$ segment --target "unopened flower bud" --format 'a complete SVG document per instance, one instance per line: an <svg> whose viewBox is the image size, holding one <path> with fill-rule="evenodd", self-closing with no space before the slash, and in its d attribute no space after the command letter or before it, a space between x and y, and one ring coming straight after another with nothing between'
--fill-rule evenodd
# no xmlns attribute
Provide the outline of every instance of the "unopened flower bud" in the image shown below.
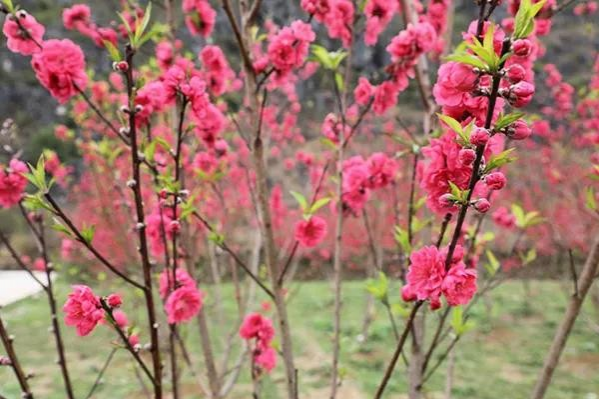
<svg viewBox="0 0 599 399"><path fill-rule="evenodd" d="M410 302L416 300L416 294L411 287L407 284L402 287L401 292L402 299L406 302Z"/></svg>
<svg viewBox="0 0 599 399"><path fill-rule="evenodd" d="M142 230L145 226L145 224L140 222L135 225L135 229L138 231Z"/></svg>
<svg viewBox="0 0 599 399"><path fill-rule="evenodd" d="M472 149L468 148L464 148L459 151L458 158L460 162L461 163L465 166L470 166L474 161L476 157L476 152Z"/></svg>
<svg viewBox="0 0 599 399"><path fill-rule="evenodd" d="M527 57L531 54L532 50L532 43L527 39L519 39L515 41L514 41L512 45L512 50L516 56L521 57Z"/></svg>
<svg viewBox="0 0 599 399"><path fill-rule="evenodd" d="M22 18L26 18L27 14L28 13L24 10L18 10L16 13L17 17Z"/></svg>
<svg viewBox="0 0 599 399"><path fill-rule="evenodd" d="M481 213L485 213L488 212L491 206L490 202L486 199L485 198L481 198L472 203L475 210Z"/></svg>
<svg viewBox="0 0 599 399"><path fill-rule="evenodd" d="M441 306L441 302L439 298L431 298L429 305L430 310L434 311L435 310L439 309Z"/></svg>
<svg viewBox="0 0 599 399"><path fill-rule="evenodd" d="M121 306L122 304L122 299L120 295L116 294L112 294L108 296L107 300L107 304L112 308L117 308Z"/></svg>
<svg viewBox="0 0 599 399"><path fill-rule="evenodd" d="M523 80L526 76L526 70L521 65L517 64L512 64L506 71L506 75L509 81L514 84L519 82Z"/></svg>
<svg viewBox="0 0 599 399"><path fill-rule="evenodd" d="M138 113L142 112L144 108L141 104L137 104L135 107L135 112Z"/></svg>
<svg viewBox="0 0 599 399"><path fill-rule="evenodd" d="M159 197L162 199L166 199L168 196L168 190L166 188L162 188L159 193Z"/></svg>
<svg viewBox="0 0 599 399"><path fill-rule="evenodd" d="M129 68L129 64L125 61L119 61L121 62L117 62L114 68L116 70L121 71L119 72L124 72L128 71Z"/></svg>
<svg viewBox="0 0 599 399"><path fill-rule="evenodd" d="M127 187L132 188L134 188L136 185L137 184L135 180L131 179L126 182Z"/></svg>
<svg viewBox="0 0 599 399"><path fill-rule="evenodd" d="M517 120L509 126L506 132L507 136L515 140L522 140L527 138L531 136L532 130L525 121L521 120Z"/></svg>
<svg viewBox="0 0 599 399"><path fill-rule="evenodd" d="M488 130L480 127L476 127L472 133L470 137L470 143L477 146L484 145L489 141L490 135Z"/></svg>
<svg viewBox="0 0 599 399"><path fill-rule="evenodd" d="M120 107L120 111L123 113L128 113L130 112L128 107L124 105Z"/></svg>
<svg viewBox="0 0 599 399"><path fill-rule="evenodd" d="M528 82L524 81L520 81L510 87L508 99L511 105L517 108L525 106L531 101L535 91L534 85Z"/></svg>
<svg viewBox="0 0 599 399"><path fill-rule="evenodd" d="M484 177L484 181L488 188L492 190L500 190L506 186L507 180L505 176L502 172L494 172L489 174Z"/></svg>
<svg viewBox="0 0 599 399"><path fill-rule="evenodd" d="M438 200L439 205L444 208L449 208L453 206L454 204L454 196L451 194L447 193L440 196Z"/></svg>
<svg viewBox="0 0 599 399"><path fill-rule="evenodd" d="M174 220L169 223L169 232L176 234L177 234L180 232L181 228L180 222L178 220Z"/></svg>

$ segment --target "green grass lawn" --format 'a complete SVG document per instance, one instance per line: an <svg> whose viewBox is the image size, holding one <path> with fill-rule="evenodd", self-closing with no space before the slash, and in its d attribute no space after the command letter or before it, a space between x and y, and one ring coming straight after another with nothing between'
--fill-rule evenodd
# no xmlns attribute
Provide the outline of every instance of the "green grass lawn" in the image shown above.
<svg viewBox="0 0 599 399"><path fill-rule="evenodd" d="M485 399L528 397L566 302L566 295L557 283L532 281L530 306L525 306L522 284L518 282L507 283L496 290L489 301L478 303L473 312L476 329L468 333L458 345L456 355L454 398ZM372 397L394 348L394 338L384 308L379 308L368 339L364 342L358 342L365 306L364 282L350 282L345 284L343 295L344 304L341 370L344 379L339 399L368 399ZM318 399L328 398L332 324L332 291L328 283L302 283L291 295L290 316L295 339L295 349L299 371L301 398ZM26 371L36 373L31 382L37 398L64 399L58 367L54 363L53 339L48 331L49 319L44 296L25 300L2 310L3 317L16 337L15 344ZM588 317L596 320L594 309L588 303L586 313L580 318L570 339L547 399L594 399L599 397L599 337L587 322ZM84 338L77 337L72 328L63 327L71 370L78 398L84 398L109 352L114 335L105 327L98 327L92 335ZM116 399L145 397L139 387L129 355L124 351L118 351L113 362L94 398ZM209 288L208 306L211 318L212 337L220 354L231 330L235 328L236 307L230 286L223 286L223 299L220 308L215 301L216 293ZM203 368L196 323L192 322L181 331L186 336L195 369L201 373ZM278 399L282 396L281 361L274 374L264 380L263 399ZM17 384L9 368L3 367L0 371L0 393L10 399L20 398ZM389 387L387 398L405 398L406 369L400 362ZM427 385L427 397L438 398L443 389L446 369L444 364ZM201 398L194 377L184 365L183 383L187 398ZM231 398L249 398L248 371L246 366ZM123 308L134 321L143 322L143 315L133 310L141 303L139 298L127 298ZM58 282L58 294L62 303L68 291L67 283ZM239 353L240 341L236 336L233 358ZM96 289L99 295L113 291ZM438 315L429 313L427 317L432 320ZM164 338L163 349L169 342Z"/></svg>

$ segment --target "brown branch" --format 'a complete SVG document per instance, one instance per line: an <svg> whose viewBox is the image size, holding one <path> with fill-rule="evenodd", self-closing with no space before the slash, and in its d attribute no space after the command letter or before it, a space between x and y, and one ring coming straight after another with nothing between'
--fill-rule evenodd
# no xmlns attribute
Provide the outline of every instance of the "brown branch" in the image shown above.
<svg viewBox="0 0 599 399"><path fill-rule="evenodd" d="M274 294L250 269L232 249L228 246L224 240L216 243L221 249L229 254L233 259L237 265L243 269L250 278L256 282L265 293L272 299L274 299ZM196 211L191 214L196 218L212 233L218 234L217 233L213 226Z"/></svg>
<svg viewBox="0 0 599 399"><path fill-rule="evenodd" d="M129 107L129 131L131 143L131 168L132 178L134 183L132 189L134 198L137 221L136 229L138 233L139 251L142 264L144 283L144 294L148 317L148 321L150 332L152 361L153 365L153 377L152 381L154 390L155 399L162 399L162 366L160 349L159 344L158 323L155 309L152 285L152 267L150 261L146 231L144 207L141 186L140 161L138 151L136 117L136 112L134 108L135 92L134 94L135 83L133 75L133 59L135 51L129 43L126 48L126 60L129 66L125 74Z"/></svg>
<svg viewBox="0 0 599 399"><path fill-rule="evenodd" d="M392 375L395 367L400 356L403 351L403 347L412 328L413 323L416 315L421 306L425 303L419 300L414 306L410 314L400 338L398 341L395 351L391 360L389 364L386 369L384 376L379 386L375 395L374 399L381 399L383 394Z"/></svg>
<svg viewBox="0 0 599 399"><path fill-rule="evenodd" d="M97 250L92 243L87 241L83 236L80 230L76 227L72 221L64 212L51 195L50 193L45 193L44 197L52 207L56 216L60 218L74 235L76 240L85 246L88 251L93 254L95 258L99 261L112 272L122 278L128 283L140 289L144 289L144 286L122 272L101 254Z"/></svg>
<svg viewBox="0 0 599 399"><path fill-rule="evenodd" d="M119 348L113 348L110 353L101 369L96 378L90 390L86 396L86 399L90 399L94 393L101 383L102 379L112 360L118 349Z"/></svg>
<svg viewBox="0 0 599 399"><path fill-rule="evenodd" d="M596 275L599 270L599 239L597 237L587 258L577 283L577 292L573 294L567 307L564 317L556 331L554 338L538 378L534 389L530 399L543 399L552 379L554 372L558 365L560 358L576 320L581 310L584 300L590 289Z"/></svg>
<svg viewBox="0 0 599 399"><path fill-rule="evenodd" d="M109 307L103 298L101 298L100 303L106 314L110 323L121 339L125 347L131 354L137 363L142 369L148 378L154 386L157 384L154 377L149 369L139 354L139 353L131 344L129 339L118 324L114 317L112 308Z"/></svg>
<svg viewBox="0 0 599 399"><path fill-rule="evenodd" d="M4 325L2 318L0 316L0 339L2 342L8 357L11 363L10 365L13 370L21 388L22 393L22 397L26 399L33 399L34 397L30 389L27 376L23 370L13 346L13 338L8 333Z"/></svg>
<svg viewBox="0 0 599 399"><path fill-rule="evenodd" d="M39 218L37 234L35 233L40 245L41 253L44 263L44 269L47 281L47 288L46 292L51 312L52 332L56 343L56 347L58 354L58 362L60 367L67 396L70 399L74 399L75 396L68 369L65 348L58 319L56 299L54 293L51 271L52 270L47 248L43 218Z"/></svg>

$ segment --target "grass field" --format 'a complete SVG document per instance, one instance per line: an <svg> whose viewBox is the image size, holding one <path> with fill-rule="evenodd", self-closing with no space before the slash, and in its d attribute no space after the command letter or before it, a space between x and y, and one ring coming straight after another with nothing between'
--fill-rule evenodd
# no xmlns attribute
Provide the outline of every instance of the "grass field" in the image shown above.
<svg viewBox="0 0 599 399"><path fill-rule="evenodd" d="M474 399L527 398L566 303L566 294L557 283L532 281L530 287L530 302L525 306L523 285L519 282L507 283L496 290L488 302L479 302L472 312L477 328L468 333L457 346L453 397ZM339 399L368 399L372 397L394 347L394 338L384 309L379 308L368 340L361 343L357 338L360 333L365 305L364 282L345 283L343 294L344 304L341 370L344 378ZM302 399L324 399L328 397L332 302L332 291L328 283L304 283L291 297L290 314L295 341ZM44 297L39 296L2 309L2 314L16 338L15 344L25 368L36 375L31 381L36 398L63 399L60 376L52 347L52 336L48 333L49 318ZM576 325L548 395L547 399L599 399L599 336L588 321L597 321L597 315L589 304ZM68 356L78 398L84 398L109 352L114 337L106 327L99 327L91 336L83 338L76 337L72 328L63 328L68 347ZM128 353L118 351L104 381L93 397L106 399L143 398ZM234 328L236 309L230 286L223 286L222 309L215 302L215 294L210 291L207 305L213 317L221 318L228 329L216 331L215 323L211 324L213 340L221 349L229 330ZM188 336L189 349L196 369L201 373L203 369L196 324L192 323L181 332ZM282 399L281 362L274 374L264 381L263 399ZM0 371L0 393L8 399L21 397L10 369L3 367ZM387 398L397 399L405 397L405 367L400 364L392 380ZM446 366L442 365L427 386L426 398L439 398L444 387ZM187 398L201 398L194 378L185 367L183 383ZM232 398L250 398L247 367L243 372ZM133 311L140 298L128 298L123 308L134 319L143 317ZM67 283L59 282L58 289L61 304L68 290ZM429 313L427 317L434 318L438 315ZM238 338L233 341L239 349Z"/></svg>

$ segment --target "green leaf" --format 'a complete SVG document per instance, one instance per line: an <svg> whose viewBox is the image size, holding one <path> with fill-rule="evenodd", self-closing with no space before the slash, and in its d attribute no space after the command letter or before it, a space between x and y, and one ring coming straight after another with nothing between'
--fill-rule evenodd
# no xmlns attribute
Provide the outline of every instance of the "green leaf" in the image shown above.
<svg viewBox="0 0 599 399"><path fill-rule="evenodd" d="M65 234L70 237L72 237L72 232L65 226L56 218L53 218L54 224L50 227L54 230Z"/></svg>
<svg viewBox="0 0 599 399"><path fill-rule="evenodd" d="M545 4L546 0L543 0L532 5L531 0L522 0L514 21L514 33L513 38L516 39L524 38L531 34L534 28L534 19L535 17Z"/></svg>
<svg viewBox="0 0 599 399"><path fill-rule="evenodd" d="M451 193L457 200L462 201L464 196L463 194L464 192L456 185L453 182L449 181L450 191Z"/></svg>
<svg viewBox="0 0 599 399"><path fill-rule="evenodd" d="M410 244L408 235L407 231L403 229L399 226L395 226L395 232L394 236L396 241L400 246L405 254L409 254L411 251L411 244Z"/></svg>
<svg viewBox="0 0 599 399"><path fill-rule="evenodd" d="M52 213L56 212L44 199L40 193L35 195L26 195L24 198L24 205L28 210L35 211L39 210L44 209Z"/></svg>
<svg viewBox="0 0 599 399"><path fill-rule="evenodd" d="M344 84L344 79L342 74L338 72L336 72L335 75L335 83L338 89L338 90L342 92L344 90L345 82Z"/></svg>
<svg viewBox="0 0 599 399"><path fill-rule="evenodd" d="M538 211L533 211L528 213L524 216L524 221L523 228L527 228L532 227L541 223L545 221L545 218L541 217Z"/></svg>
<svg viewBox="0 0 599 399"><path fill-rule="evenodd" d="M412 232L417 233L427 226L432 223L433 218L429 218L421 220L418 218L414 216L412 220Z"/></svg>
<svg viewBox="0 0 599 399"><path fill-rule="evenodd" d="M586 206L589 210L596 211L597 211L597 204L595 192L593 187L590 186L586 188L585 193L585 200Z"/></svg>
<svg viewBox="0 0 599 399"><path fill-rule="evenodd" d="M155 155L156 149L158 142L154 140L148 144L144 149L144 153L145 159L149 161L153 161Z"/></svg>
<svg viewBox="0 0 599 399"><path fill-rule="evenodd" d="M309 209L308 203L305 197L300 193L294 191L290 191L290 192L296 200L300 206L301 209L303 213L307 213L308 207Z"/></svg>
<svg viewBox="0 0 599 399"><path fill-rule="evenodd" d="M493 70L498 61L498 57L494 51L490 51L484 47L474 38L474 44L468 44L467 48L474 52L478 57L486 66L481 70Z"/></svg>
<svg viewBox="0 0 599 399"><path fill-rule="evenodd" d="M463 313L463 308L460 306L455 306L452 310L452 316L451 325L454 331L457 336L461 336L475 327L474 322L470 321L465 321Z"/></svg>
<svg viewBox="0 0 599 399"><path fill-rule="evenodd" d="M319 209L328 204L331 200L331 198L327 197L317 200L310 208L309 213L312 214L316 213Z"/></svg>
<svg viewBox="0 0 599 399"><path fill-rule="evenodd" d="M483 61L475 56L471 54L465 53L456 53L443 58L447 61L452 61L472 66L477 68L482 71L485 71L489 69L487 64Z"/></svg>
<svg viewBox="0 0 599 399"><path fill-rule="evenodd" d="M148 41L156 39L157 40L162 36L168 33L170 28L165 24L159 22L155 22L150 30L141 37L138 42L138 46L140 47Z"/></svg>
<svg viewBox="0 0 599 399"><path fill-rule="evenodd" d="M103 43L109 54L113 62L118 62L122 60L122 57L119 50L115 47L113 43L107 40L103 40Z"/></svg>
<svg viewBox="0 0 599 399"><path fill-rule="evenodd" d="M404 318L408 318L411 312L411 308L407 306L405 306L401 303L394 303L390 305L390 307L392 314L397 315L398 315Z"/></svg>
<svg viewBox="0 0 599 399"><path fill-rule="evenodd" d="M126 19L122 13L117 13L121 20L127 32L128 38L131 45L133 46L135 42L135 38L130 25L129 24L128 20Z"/></svg>
<svg viewBox="0 0 599 399"><path fill-rule="evenodd" d="M517 204L516 205L515 203L511 205L511 210L513 214L516 219L516 225L521 228L524 224L525 220L525 214L523 208Z"/></svg>
<svg viewBox="0 0 599 399"><path fill-rule="evenodd" d="M15 9L14 8L14 4L13 6L12 0L3 0L3 2L10 13L14 13Z"/></svg>
<svg viewBox="0 0 599 399"><path fill-rule="evenodd" d="M535 248L530 248L525 255L521 255L521 260L523 264L523 266L525 266L531 263L536 259L537 255L536 250Z"/></svg>
<svg viewBox="0 0 599 399"><path fill-rule="evenodd" d="M331 63L334 70L338 69L342 61L347 57L348 53L342 50L338 50L336 51L328 54L331 59Z"/></svg>
<svg viewBox="0 0 599 399"><path fill-rule="evenodd" d="M457 335L461 335L461 334L463 327L463 309L461 306L460 306L453 307L452 312L451 326Z"/></svg>
<svg viewBox="0 0 599 399"><path fill-rule="evenodd" d="M332 70L334 69L333 62L329 54L328 50L324 47L319 45L313 44L311 47L311 51L314 58L320 65L327 69Z"/></svg>
<svg viewBox="0 0 599 399"><path fill-rule="evenodd" d="M441 114L437 114L440 120L443 122L451 129L455 132L459 134L463 132L463 129L461 125L458 121L451 117L446 115Z"/></svg>
<svg viewBox="0 0 599 399"><path fill-rule="evenodd" d="M494 127L494 130L498 131L503 129L507 127L524 116L524 113L518 112L513 112L515 113L510 113L505 115L501 115L497 120Z"/></svg>
<svg viewBox="0 0 599 399"><path fill-rule="evenodd" d="M486 252L485 252L488 262L489 263L485 263L485 267L487 271L488 271L490 276L494 276L499 269L500 265L500 263L497 259L493 252L490 250L486 250Z"/></svg>
<svg viewBox="0 0 599 399"><path fill-rule="evenodd" d="M47 183L45 169L45 159L43 153L38 159L36 166L29 164L28 165L30 172L22 175L41 192L45 193L49 191L50 185Z"/></svg>
<svg viewBox="0 0 599 399"><path fill-rule="evenodd" d="M82 230L81 229L81 234L84 240L88 245L92 243L95 233L95 225L90 225L92 226L84 226Z"/></svg>
<svg viewBox="0 0 599 399"><path fill-rule="evenodd" d="M320 140L321 143L327 147L334 150L335 149L337 149L337 144L336 144L331 140L330 139L325 137L321 137Z"/></svg>
<svg viewBox="0 0 599 399"><path fill-rule="evenodd" d="M501 167L516 160L517 158L510 156L515 149L511 148L507 150L500 153L496 155L492 155L485 167L483 173L488 173L493 170L497 168Z"/></svg>
<svg viewBox="0 0 599 399"><path fill-rule="evenodd" d="M388 288L389 284L386 276L383 272L379 272L379 278L375 280L376 279L368 279L366 282L366 289L373 297L386 304L388 303Z"/></svg>
<svg viewBox="0 0 599 399"><path fill-rule="evenodd" d="M223 244L224 242L224 235L218 233L213 231L211 231L208 235L208 239L213 242L217 245L219 246Z"/></svg>
<svg viewBox="0 0 599 399"><path fill-rule="evenodd" d="M490 23L486 32L483 39L483 45L484 49L488 51L490 53L495 54L494 44L494 40L495 26L493 23Z"/></svg>
<svg viewBox="0 0 599 399"><path fill-rule="evenodd" d="M151 0L148 4L146 9L142 20L141 23L137 24L136 30L134 38L135 40L134 47L138 46L141 39L146 30L150 20L151 16L152 7L152 3Z"/></svg>

